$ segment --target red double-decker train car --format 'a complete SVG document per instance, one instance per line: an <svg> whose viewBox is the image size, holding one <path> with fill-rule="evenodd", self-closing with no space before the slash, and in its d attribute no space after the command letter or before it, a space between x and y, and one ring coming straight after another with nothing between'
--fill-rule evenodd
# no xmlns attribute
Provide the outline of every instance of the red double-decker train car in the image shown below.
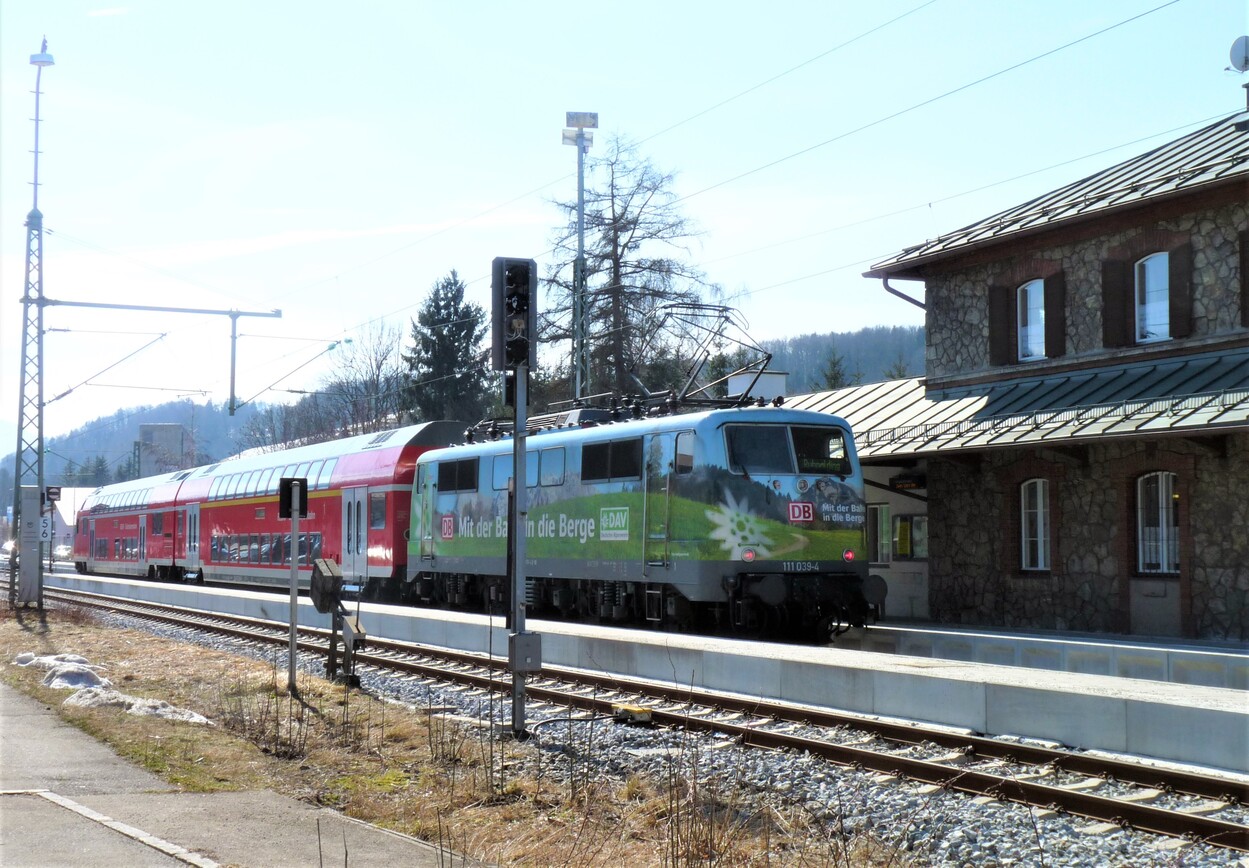
<svg viewBox="0 0 1249 868"><path fill-rule="evenodd" d="M137 576L166 580L194 579L252 585L288 585L292 559L301 565L301 584L306 586L313 559L330 558L340 563L345 581L363 586L368 594L393 593L406 574L412 486L417 458L425 451L463 439L464 424L455 422L433 422L273 452L251 453L206 466L101 487L91 494L77 516L73 561L80 573ZM300 521L298 538L292 537L290 520L278 518L278 486L284 476L308 480L308 516Z"/></svg>

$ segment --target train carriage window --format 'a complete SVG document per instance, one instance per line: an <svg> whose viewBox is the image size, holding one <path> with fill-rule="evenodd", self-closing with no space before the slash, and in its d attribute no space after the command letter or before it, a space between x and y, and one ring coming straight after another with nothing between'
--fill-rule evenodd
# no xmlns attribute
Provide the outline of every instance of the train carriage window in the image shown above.
<svg viewBox="0 0 1249 868"><path fill-rule="evenodd" d="M386 524L386 496L384 492L374 492L369 494L369 530L376 530L384 529Z"/></svg>
<svg viewBox="0 0 1249 868"><path fill-rule="evenodd" d="M442 493L462 491L476 491L478 487L478 458L456 460L438 463L438 490Z"/></svg>
<svg viewBox="0 0 1249 868"><path fill-rule="evenodd" d="M307 479L310 462L301 462L298 466L294 474L294 478Z"/></svg>
<svg viewBox="0 0 1249 868"><path fill-rule="evenodd" d="M233 498L237 493L243 480L243 474L239 473L231 474L226 492L226 498Z"/></svg>
<svg viewBox="0 0 1249 868"><path fill-rule="evenodd" d="M164 519L164 514L159 512L158 512L151 515L151 531L153 535L159 536L163 535Z"/></svg>
<svg viewBox="0 0 1249 868"><path fill-rule="evenodd" d="M243 488L242 493L247 496L252 496L256 494L261 471L251 471L247 476Z"/></svg>
<svg viewBox="0 0 1249 868"><path fill-rule="evenodd" d="M695 433L690 430L677 433L675 455L675 470L678 475L690 474L694 468L694 453Z"/></svg>
<svg viewBox="0 0 1249 868"><path fill-rule="evenodd" d="M214 478L210 486L208 497L208 500L213 500L217 499L217 493L221 480L220 478Z"/></svg>
<svg viewBox="0 0 1249 868"><path fill-rule="evenodd" d="M337 462L337 458L331 458L324 463L318 476L315 488L319 490L328 489L331 483L332 474Z"/></svg>
<svg viewBox="0 0 1249 868"><path fill-rule="evenodd" d="M582 451L582 481L597 481L635 479L641 478L642 460L642 438L632 438L627 440L612 441L601 443L585 444Z"/></svg>
<svg viewBox="0 0 1249 868"><path fill-rule="evenodd" d="M787 427L776 425L728 425L726 429L729 467L734 473L757 474L793 474L794 470Z"/></svg>
<svg viewBox="0 0 1249 868"><path fill-rule="evenodd" d="M539 480L542 486L556 486L563 485L565 476L565 451L563 447L544 449L540 451Z"/></svg>
<svg viewBox="0 0 1249 868"><path fill-rule="evenodd" d="M320 474L323 461L314 461L310 467L307 474L307 485L309 490L314 489Z"/></svg>
<svg viewBox="0 0 1249 868"><path fill-rule="evenodd" d="M792 433L798 473L848 475L851 471L843 432L836 428L792 427Z"/></svg>
<svg viewBox="0 0 1249 868"><path fill-rule="evenodd" d="M283 563L283 537L279 534L274 534L271 539L269 554L269 564L279 565Z"/></svg>
<svg viewBox="0 0 1249 868"><path fill-rule="evenodd" d="M263 495L271 493L269 490L270 482L273 472L273 468L262 470L256 486L256 494Z"/></svg>
<svg viewBox="0 0 1249 868"><path fill-rule="evenodd" d="M494 490L499 491L508 489L508 482L512 475L512 466L513 460L511 454L494 455L492 466L492 486Z"/></svg>
<svg viewBox="0 0 1249 868"><path fill-rule="evenodd" d="M316 560L322 558L322 534L319 532L312 534L311 555L312 560Z"/></svg>

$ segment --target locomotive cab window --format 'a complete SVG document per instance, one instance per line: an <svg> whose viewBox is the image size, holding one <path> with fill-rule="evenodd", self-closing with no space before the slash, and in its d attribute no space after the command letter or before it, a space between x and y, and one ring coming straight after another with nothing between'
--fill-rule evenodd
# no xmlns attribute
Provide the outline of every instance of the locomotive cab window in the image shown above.
<svg viewBox="0 0 1249 868"><path fill-rule="evenodd" d="M851 472L846 446L844 433L836 428L795 427L791 428L798 472L804 474L837 475L844 477Z"/></svg>
<svg viewBox="0 0 1249 868"><path fill-rule="evenodd" d="M677 475L683 475L691 473L694 468L694 453L695 433L691 431L682 431L677 434L674 465Z"/></svg>
<svg viewBox="0 0 1249 868"><path fill-rule="evenodd" d="M790 446L788 429L784 426L770 425L731 425L726 427L729 467L731 471L748 475L791 474L795 472Z"/></svg>

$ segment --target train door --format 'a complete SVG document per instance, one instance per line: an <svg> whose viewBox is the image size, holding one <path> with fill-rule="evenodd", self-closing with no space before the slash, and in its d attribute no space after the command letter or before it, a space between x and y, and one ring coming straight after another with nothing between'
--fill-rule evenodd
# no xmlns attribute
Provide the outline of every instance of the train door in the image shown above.
<svg viewBox="0 0 1249 868"><path fill-rule="evenodd" d="M96 559L96 523L94 519L90 519L88 523L89 527L89 547L86 558L89 566Z"/></svg>
<svg viewBox="0 0 1249 868"><path fill-rule="evenodd" d="M367 487L362 486L353 488L344 488L342 496L343 526L342 531L342 561L340 565L345 581L352 583L363 582L367 577L367 532L368 518Z"/></svg>
<svg viewBox="0 0 1249 868"><path fill-rule="evenodd" d="M137 559L141 563L147 562L147 535L149 519L148 515L144 514L139 516L139 530Z"/></svg>
<svg viewBox="0 0 1249 868"><path fill-rule="evenodd" d="M413 506L418 517L419 552L421 559L432 559L434 554L433 523L434 490L430 478L430 468L434 465L418 465L416 483L417 501Z"/></svg>
<svg viewBox="0 0 1249 868"><path fill-rule="evenodd" d="M185 515L186 527L184 572L198 572L200 568L200 509L199 504L192 504L187 507Z"/></svg>
<svg viewBox="0 0 1249 868"><path fill-rule="evenodd" d="M644 574L651 575L658 567L667 567L670 561L671 477L673 468L675 435L671 433L660 433L649 437L646 446L643 530L644 536L643 550Z"/></svg>

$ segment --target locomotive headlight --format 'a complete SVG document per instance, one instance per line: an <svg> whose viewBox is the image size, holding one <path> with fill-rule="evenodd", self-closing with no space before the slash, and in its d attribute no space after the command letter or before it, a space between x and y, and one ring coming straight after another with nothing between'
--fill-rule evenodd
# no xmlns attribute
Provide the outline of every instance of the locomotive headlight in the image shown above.
<svg viewBox="0 0 1249 868"><path fill-rule="evenodd" d="M847 549L843 551L843 560L849 562L853 561L855 558L855 552L851 549Z"/></svg>

